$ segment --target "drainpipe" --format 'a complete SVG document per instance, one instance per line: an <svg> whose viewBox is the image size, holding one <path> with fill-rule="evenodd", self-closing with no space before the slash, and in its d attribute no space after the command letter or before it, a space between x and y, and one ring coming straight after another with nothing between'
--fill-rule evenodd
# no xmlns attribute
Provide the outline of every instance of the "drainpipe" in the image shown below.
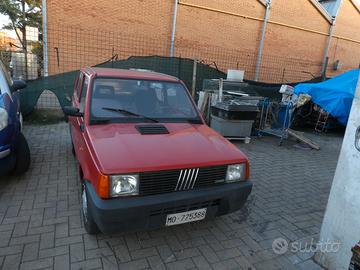
<svg viewBox="0 0 360 270"><path fill-rule="evenodd" d="M267 24L269 17L270 12L271 0L267 0L266 3L266 7L263 24L262 30L262 34L258 52L258 56L256 66L255 76L254 80L257 81L258 81L260 73L260 68L262 59L263 49L266 31Z"/></svg>
<svg viewBox="0 0 360 270"><path fill-rule="evenodd" d="M330 49L331 41L333 37L333 33L336 22L336 19L338 15L339 11L343 1L341 0L340 1L340 2L337 10L335 15L334 15L329 29L329 33L325 48L324 56L323 61L322 69L321 73L324 79L326 76L326 71L328 64L329 51Z"/></svg>
<svg viewBox="0 0 360 270"><path fill-rule="evenodd" d="M178 4L178 0L174 0L174 9L173 20L172 27L171 42L170 53L170 57L173 57L174 55L174 48L175 40L176 26L177 16Z"/></svg>
<svg viewBox="0 0 360 270"><path fill-rule="evenodd" d="M43 28L43 60L44 76L47 77L48 75L48 53L47 34L47 15L46 0L42 0L42 10Z"/></svg>

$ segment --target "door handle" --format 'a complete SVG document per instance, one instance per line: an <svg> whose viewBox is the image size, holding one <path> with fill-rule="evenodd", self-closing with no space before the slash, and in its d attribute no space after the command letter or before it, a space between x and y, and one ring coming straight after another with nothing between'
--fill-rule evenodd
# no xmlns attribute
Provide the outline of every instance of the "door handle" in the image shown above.
<svg viewBox="0 0 360 270"><path fill-rule="evenodd" d="M359 152L360 150L360 126L359 126L356 131L355 136L355 147Z"/></svg>
<svg viewBox="0 0 360 270"><path fill-rule="evenodd" d="M80 131L83 132L84 132L84 130L85 128L83 123L81 123L80 126Z"/></svg>

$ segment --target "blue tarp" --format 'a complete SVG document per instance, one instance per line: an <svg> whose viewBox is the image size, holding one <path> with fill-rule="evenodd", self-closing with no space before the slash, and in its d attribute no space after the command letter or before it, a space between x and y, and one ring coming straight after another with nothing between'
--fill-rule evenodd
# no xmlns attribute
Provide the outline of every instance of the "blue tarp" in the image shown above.
<svg viewBox="0 0 360 270"><path fill-rule="evenodd" d="M303 93L311 96L314 103L318 105L331 115L337 119L341 124L346 125L348 120L356 88L360 73L360 69L355 69L342 74L326 81L319 83L301 83L295 86L294 93L298 95Z"/></svg>

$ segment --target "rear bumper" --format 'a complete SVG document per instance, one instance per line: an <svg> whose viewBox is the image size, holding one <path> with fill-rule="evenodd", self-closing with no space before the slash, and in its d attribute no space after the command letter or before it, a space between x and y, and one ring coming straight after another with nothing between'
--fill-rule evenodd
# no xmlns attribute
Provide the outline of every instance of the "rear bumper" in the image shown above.
<svg viewBox="0 0 360 270"><path fill-rule="evenodd" d="M104 200L98 197L92 185L87 181L85 181L88 193L89 210L92 214L100 230L104 233L112 233L122 231L130 231L146 229L152 229L165 226L166 215L202 208L207 208L206 219L208 219L233 212L241 208L247 200L252 188L252 183L248 181L239 183L229 184L208 188L149 196L140 197L120 198Z"/></svg>

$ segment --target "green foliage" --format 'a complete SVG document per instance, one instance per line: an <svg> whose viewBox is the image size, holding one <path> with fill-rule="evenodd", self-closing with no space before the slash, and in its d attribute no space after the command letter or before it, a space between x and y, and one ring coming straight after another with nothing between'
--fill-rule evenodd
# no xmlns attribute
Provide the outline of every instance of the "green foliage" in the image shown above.
<svg viewBox="0 0 360 270"><path fill-rule="evenodd" d="M31 52L32 53L36 55L40 58L42 58L43 50L43 43L41 41L37 41L35 42L31 42L32 47Z"/></svg>

